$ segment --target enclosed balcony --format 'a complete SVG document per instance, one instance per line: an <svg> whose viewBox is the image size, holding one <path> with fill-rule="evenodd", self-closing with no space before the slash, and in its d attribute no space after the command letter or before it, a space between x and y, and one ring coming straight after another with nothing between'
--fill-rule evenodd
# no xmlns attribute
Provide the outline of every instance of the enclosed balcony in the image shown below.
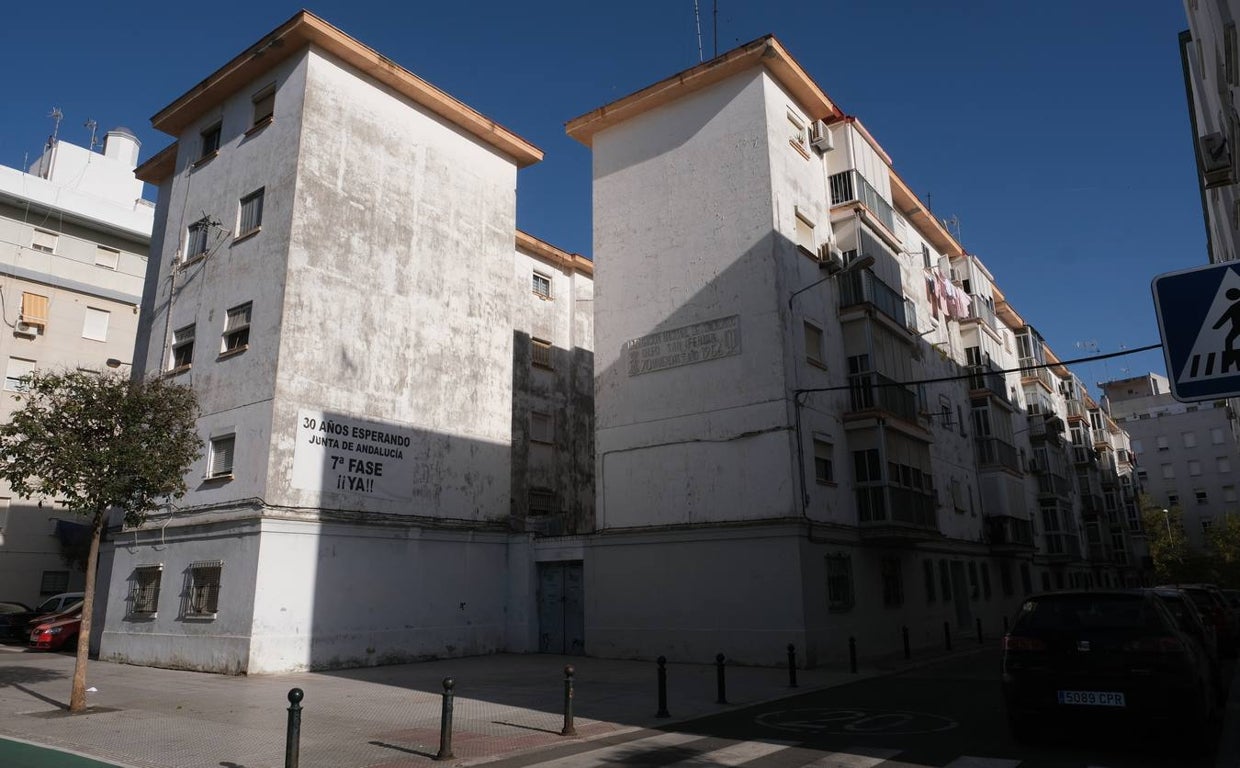
<svg viewBox="0 0 1240 768"><path fill-rule="evenodd" d="M1010 403L1009 397L1004 376L991 366L978 366L968 366L969 379L969 387L972 393L984 393L992 396L1004 403Z"/></svg>
<svg viewBox="0 0 1240 768"><path fill-rule="evenodd" d="M918 410L916 394L903 385L878 373L869 372L850 375L848 379L850 402L848 411L852 414L862 414L874 411L878 411L896 416L910 423L918 424Z"/></svg>
<svg viewBox="0 0 1240 768"><path fill-rule="evenodd" d="M896 233L895 217L893 208L861 174L854 170L848 170L833 175L828 178L831 194L831 205L835 206L855 201L859 202L872 212L892 234Z"/></svg>
<svg viewBox="0 0 1240 768"><path fill-rule="evenodd" d="M1031 521L1006 515L985 518L987 539L992 551L996 553L1010 553L1030 551L1035 547L1033 530Z"/></svg>
<svg viewBox="0 0 1240 768"><path fill-rule="evenodd" d="M1038 493L1042 496L1053 496L1057 498L1070 498L1073 490L1072 482L1065 476L1047 472L1038 474Z"/></svg>
<svg viewBox="0 0 1240 768"><path fill-rule="evenodd" d="M900 292L888 285L869 270L858 270L841 274L837 279L840 291L840 313L844 316L846 308L869 304L903 328L916 331L916 319L908 310L911 306Z"/></svg>
<svg viewBox="0 0 1240 768"><path fill-rule="evenodd" d="M925 541L942 538L937 523L937 514L934 495L923 491L918 491L888 483L868 484L856 489L859 533L862 537L869 540L914 541Z"/></svg>
<svg viewBox="0 0 1240 768"><path fill-rule="evenodd" d="M1068 398L1066 401L1068 419L1071 421L1076 420L1084 420L1088 415L1088 411L1084 403L1076 399Z"/></svg>
<svg viewBox="0 0 1240 768"><path fill-rule="evenodd" d="M1022 382L1029 381L1036 382L1044 387L1048 391L1054 391L1054 385L1052 375L1048 369L1044 367L1034 367L1044 364L1044 362L1035 358L1030 357L1020 358L1019 364L1022 369L1021 374Z"/></svg>
<svg viewBox="0 0 1240 768"><path fill-rule="evenodd" d="M1023 473L1016 447L996 437L975 438L975 441L979 467L983 469L1006 469L1016 473Z"/></svg>
<svg viewBox="0 0 1240 768"><path fill-rule="evenodd" d="M1052 532L1048 531L1045 535L1046 545L1045 557L1049 561L1065 562L1080 560L1080 549L1077 535L1058 531Z"/></svg>
<svg viewBox="0 0 1240 768"><path fill-rule="evenodd" d="M981 297L974 295L970 295L970 303L969 314L966 320L977 321L987 326L993 331L998 332L1000 328L998 319L994 310L989 303Z"/></svg>

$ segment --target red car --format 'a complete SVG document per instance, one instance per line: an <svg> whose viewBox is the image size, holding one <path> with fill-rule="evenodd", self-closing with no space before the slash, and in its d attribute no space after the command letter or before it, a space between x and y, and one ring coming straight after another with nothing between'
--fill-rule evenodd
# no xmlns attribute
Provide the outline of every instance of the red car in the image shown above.
<svg viewBox="0 0 1240 768"><path fill-rule="evenodd" d="M29 647L33 649L54 651L69 647L76 643L81 623L82 603L78 602L61 613L43 617L30 633Z"/></svg>

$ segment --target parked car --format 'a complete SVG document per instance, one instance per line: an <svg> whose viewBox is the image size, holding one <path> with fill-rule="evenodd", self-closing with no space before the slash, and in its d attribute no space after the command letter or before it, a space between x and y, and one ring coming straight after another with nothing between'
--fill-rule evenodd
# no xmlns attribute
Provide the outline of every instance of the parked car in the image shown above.
<svg viewBox="0 0 1240 768"><path fill-rule="evenodd" d="M1228 657L1235 655L1240 637L1240 625L1220 591L1211 585L1197 584L1163 585L1164 586L1182 590L1191 597L1204 617L1214 624L1217 633L1220 656Z"/></svg>
<svg viewBox="0 0 1240 768"><path fill-rule="evenodd" d="M1170 611L1180 625L1201 647L1206 654L1211 666L1213 683L1219 700L1224 702L1227 686L1221 664L1217 636L1213 623L1208 621L1203 617L1190 596L1183 590L1162 587L1151 590Z"/></svg>
<svg viewBox="0 0 1240 768"><path fill-rule="evenodd" d="M0 602L0 642L25 642L27 637L27 626L29 621L35 614L28 605L18 602Z"/></svg>
<svg viewBox="0 0 1240 768"><path fill-rule="evenodd" d="M1222 589L1221 591L1232 607L1237 610L1240 610L1240 590L1232 589Z"/></svg>
<svg viewBox="0 0 1240 768"><path fill-rule="evenodd" d="M1168 722L1198 742L1206 734L1216 701L1208 653L1183 630L1159 598L1150 590L1039 593L1026 599L1003 642L1002 687L1010 726L1016 739L1027 740L1039 732L1042 721L1118 718Z"/></svg>
<svg viewBox="0 0 1240 768"><path fill-rule="evenodd" d="M56 651L75 643L80 629L83 603L79 601L60 613L47 616L40 620L30 633L29 645L32 649Z"/></svg>
<svg viewBox="0 0 1240 768"><path fill-rule="evenodd" d="M84 599L84 592L66 592L55 595L44 600L34 609L36 614L41 615L47 615L59 613L64 611L74 604Z"/></svg>

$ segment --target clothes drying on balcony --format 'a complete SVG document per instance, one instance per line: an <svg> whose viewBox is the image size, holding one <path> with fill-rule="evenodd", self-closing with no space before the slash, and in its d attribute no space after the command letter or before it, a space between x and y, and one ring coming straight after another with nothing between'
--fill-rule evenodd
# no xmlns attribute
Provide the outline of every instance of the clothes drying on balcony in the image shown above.
<svg viewBox="0 0 1240 768"><path fill-rule="evenodd" d="M969 295L944 276L938 267L933 267L925 270L927 283L927 298L931 302L933 315L938 318L940 311L944 317L960 320L968 317L970 309Z"/></svg>

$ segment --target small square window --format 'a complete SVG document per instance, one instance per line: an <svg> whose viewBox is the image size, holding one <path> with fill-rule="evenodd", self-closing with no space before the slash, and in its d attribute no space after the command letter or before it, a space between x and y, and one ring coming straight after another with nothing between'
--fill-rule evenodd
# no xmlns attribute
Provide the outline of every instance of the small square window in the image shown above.
<svg viewBox="0 0 1240 768"><path fill-rule="evenodd" d="M1197 460L1188 460L1188 471L1190 476L1199 476L1202 474L1201 463Z"/></svg>
<svg viewBox="0 0 1240 768"><path fill-rule="evenodd" d="M1168 507L1176 507L1179 503L1179 498L1178 494L1173 493L1169 493L1167 497L1168 501Z"/></svg>
<svg viewBox="0 0 1240 768"><path fill-rule="evenodd" d="M804 325L805 353L807 361L812 364L818 366L824 366L823 341L823 331L817 326L807 321Z"/></svg>
<svg viewBox="0 0 1240 768"><path fill-rule="evenodd" d="M97 246L95 265L112 270L117 270L119 265L120 250L110 248L103 246Z"/></svg>
<svg viewBox="0 0 1240 768"><path fill-rule="evenodd" d="M237 238L245 237L259 230L261 226L262 220L265 188L261 188L240 199L238 233Z"/></svg>
<svg viewBox="0 0 1240 768"><path fill-rule="evenodd" d="M58 234L47 230L35 229L32 236L31 248L38 251L54 254L58 243Z"/></svg>
<svg viewBox="0 0 1240 768"><path fill-rule="evenodd" d="M831 484L835 483L833 467L833 445L826 441L815 438L813 442L814 448L814 468L816 481L821 484Z"/></svg>
<svg viewBox="0 0 1240 768"><path fill-rule="evenodd" d="M1216 471L1221 474L1225 474L1230 473L1230 461L1229 457L1224 456L1220 457L1216 457Z"/></svg>
<svg viewBox="0 0 1240 768"><path fill-rule="evenodd" d="M129 615L144 616L152 616L157 612L162 570L162 565L145 565L136 567L130 582L129 607Z"/></svg>
<svg viewBox="0 0 1240 768"><path fill-rule="evenodd" d="M1174 479L1175 475L1174 472L1174 468L1172 464L1162 464L1161 467L1162 477L1165 479Z"/></svg>
<svg viewBox="0 0 1240 768"><path fill-rule="evenodd" d="M554 420L551 414L536 412L532 412L530 416L530 439L532 442L545 443L554 443Z"/></svg>
<svg viewBox="0 0 1240 768"><path fill-rule="evenodd" d="M1237 491L1235 486L1228 485L1222 487L1223 500L1229 503L1233 503L1237 501Z"/></svg>
<svg viewBox="0 0 1240 768"><path fill-rule="evenodd" d="M556 496L552 491L544 489L534 489L529 491L528 500L528 514L532 516L540 516L554 514L556 505Z"/></svg>
<svg viewBox="0 0 1240 768"><path fill-rule="evenodd" d="M1203 490L1195 490L1195 500L1198 505L1208 505L1208 495L1207 491Z"/></svg>
<svg viewBox="0 0 1240 768"><path fill-rule="evenodd" d="M220 436L210 440L210 451L208 461L208 470L207 477L212 478L221 478L231 476L233 472L235 439L235 435Z"/></svg>
<svg viewBox="0 0 1240 768"><path fill-rule="evenodd" d="M183 608L183 616L193 618L213 618L218 612L222 570L222 562L217 560L191 563L186 574L186 587Z"/></svg>
<svg viewBox="0 0 1240 768"><path fill-rule="evenodd" d="M1212 444L1217 445L1225 444L1223 428L1216 428L1211 428L1211 434Z"/></svg>
<svg viewBox="0 0 1240 768"><path fill-rule="evenodd" d="M222 340L221 354L244 351L248 346L252 304L248 303L228 310Z"/></svg>
<svg viewBox="0 0 1240 768"><path fill-rule="evenodd" d="M274 115L275 85L273 84L263 89L252 97L253 107L252 126L257 127L270 121Z"/></svg>
<svg viewBox="0 0 1240 768"><path fill-rule="evenodd" d="M4 388L8 391L17 392L22 392L26 390L27 377L35 370L36 361L10 357L8 361Z"/></svg>
<svg viewBox="0 0 1240 768"><path fill-rule="evenodd" d="M55 595L67 591L69 584L69 571L43 571L41 578L40 595Z"/></svg>
<svg viewBox="0 0 1240 768"><path fill-rule="evenodd" d="M548 342L536 339L532 339L531 346L531 360L533 365L540 367L551 369L553 368L552 353L552 345Z"/></svg>
<svg viewBox="0 0 1240 768"><path fill-rule="evenodd" d="M201 151L199 157L200 160L206 159L215 155L218 151L221 143L222 123L218 122L201 132Z"/></svg>
<svg viewBox="0 0 1240 768"><path fill-rule="evenodd" d="M796 245L811 256L817 256L816 249L815 227L814 223L797 211L795 215L795 227Z"/></svg>
<svg viewBox="0 0 1240 768"><path fill-rule="evenodd" d="M189 225L187 229L187 238L185 256L186 261L194 259L207 253L211 223L209 218L203 218Z"/></svg>
<svg viewBox="0 0 1240 768"><path fill-rule="evenodd" d="M110 317L110 312L98 308L88 307L85 310L84 323L82 333L82 338L103 342L107 340L107 335Z"/></svg>
<svg viewBox="0 0 1240 768"><path fill-rule="evenodd" d="M47 325L49 314L49 300L47 296L26 292L22 292L21 321L27 325L42 328Z"/></svg>
<svg viewBox="0 0 1240 768"><path fill-rule="evenodd" d="M534 271L532 279L532 290L534 294L544 299L551 299L551 277Z"/></svg>
<svg viewBox="0 0 1240 768"><path fill-rule="evenodd" d="M1196 447L1196 435L1192 432L1183 432L1182 437L1183 443L1185 448L1191 448Z"/></svg>
<svg viewBox="0 0 1240 768"><path fill-rule="evenodd" d="M192 364L194 344L195 328L192 324L174 331L170 359L170 370L188 369Z"/></svg>

